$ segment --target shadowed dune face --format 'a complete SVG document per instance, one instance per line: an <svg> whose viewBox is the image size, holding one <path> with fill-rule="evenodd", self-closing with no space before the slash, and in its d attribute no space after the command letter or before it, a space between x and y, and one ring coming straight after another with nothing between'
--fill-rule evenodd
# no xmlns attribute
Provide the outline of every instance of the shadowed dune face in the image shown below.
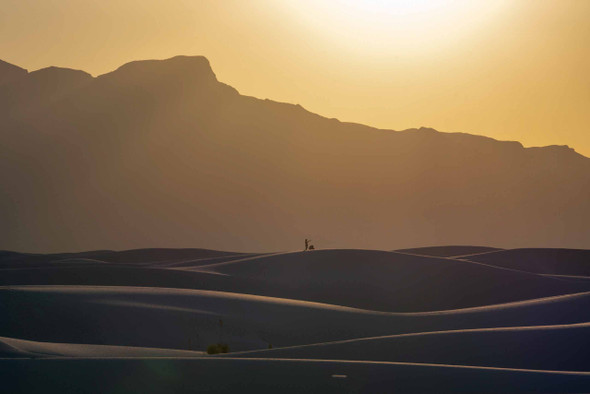
<svg viewBox="0 0 590 394"><path fill-rule="evenodd" d="M278 388L284 393L296 393L318 391L323 393L364 392L390 392L394 390L406 393L441 393L441 388L449 392L496 393L500 392L545 393L578 393L586 391L590 381L590 376L582 373L561 373L538 371L524 371L505 369L489 369L421 364L358 362L331 360L287 360L203 358L197 359L103 359L40 360L9 362L0 359L0 367L14 378L4 387L15 392L44 392L49 388L59 392L65 392L73 389L82 393L127 391L131 388L146 393L153 393L171 391L178 393L194 393L196 388L201 392L211 393L222 392L234 393L243 391L245 387L258 393L276 393ZM66 369L70 379L55 380ZM32 368L39 372L36 379L30 379ZM335 372L347 377L343 379L332 378Z"/></svg>
<svg viewBox="0 0 590 394"><path fill-rule="evenodd" d="M201 249L174 249L153 248L149 249L140 249L121 251L92 251L76 253L41 254L29 254L7 251L0 251L0 268L20 268L37 266L44 268L56 264L62 266L72 261L74 265L82 262L109 263L128 265L138 264L147 266L194 265L208 264L214 262L218 259L225 261L235 258L243 258L252 255L250 254Z"/></svg>
<svg viewBox="0 0 590 394"><path fill-rule="evenodd" d="M206 346L219 340L219 318L224 320L223 340L229 342L232 351L266 349L270 343L275 347L290 346L393 334L488 327L558 324L571 324L585 322L590 318L590 295L586 293L519 303L445 312L402 314L382 313L333 305L286 299L214 291L137 287L49 286L12 286L0 288L1 336L48 342L62 342L195 350L204 350Z"/></svg>
<svg viewBox="0 0 590 394"><path fill-rule="evenodd" d="M0 248L31 251L137 247L148 244L176 246L198 243L225 250L266 251L299 248L301 240L310 235L318 247L348 246L389 249L406 245L463 243L508 246L527 244L586 248L589 236L590 160L565 147L525 149L517 142L502 142L472 135L442 133L425 128L394 132L323 118L298 106L243 96L217 80L206 58L181 56L166 60L132 62L95 79L80 71L51 68L29 73L5 65L0 71L8 82L0 88L0 112L5 118L0 135L3 153L0 157L0 179L6 192L0 195L0 211L5 223ZM10 77L16 71L22 78Z"/></svg>
<svg viewBox="0 0 590 394"><path fill-rule="evenodd" d="M587 285L571 283L522 272L512 271L461 261L407 255L398 253L362 250L321 250L312 252L270 255L205 266L201 270L217 272L240 279L257 280L264 286L280 285L282 292L292 298L301 298L331 303L385 311L406 312L452 309L514 301L567 293L573 289L584 290Z"/></svg>
<svg viewBox="0 0 590 394"><path fill-rule="evenodd" d="M197 357L203 355L203 352L188 351L139 347L95 345L88 345L64 343L54 343L29 341L10 338L0 337L0 358L4 357L25 358L33 357L37 358L48 357L88 357L90 354L93 357Z"/></svg>
<svg viewBox="0 0 590 394"><path fill-rule="evenodd" d="M471 261L475 261L502 267L543 274L582 276L590 276L590 251L586 250L558 249L513 249L515 250L499 251L492 253L465 257Z"/></svg>
<svg viewBox="0 0 590 394"><path fill-rule="evenodd" d="M95 251L47 255L0 252L0 368L13 376L8 387L17 391L38 390L46 374L52 374L55 356L69 366L70 386L85 391L93 378L102 391L119 387L121 367L127 382L136 389L154 376L139 367L151 363L179 374L174 380L151 379L150 390L186 382L206 370L207 383L222 368L224 385L204 386L212 391L235 391L237 379L244 385L250 378L273 384L260 386L262 391L326 388L322 392L369 391L439 392L443 391L486 392L584 392L590 372L587 354L590 349L590 282L575 279L550 277L501 266L502 256L522 256L523 250L489 251L456 259L371 250L323 250L259 255L198 249L148 249L123 251ZM555 262L584 252L545 249L526 252ZM229 345L230 355L206 356L202 351L215 342ZM428 253L466 252L465 246L427 249ZM44 384L46 391L60 391L61 379ZM494 264L466 260L494 255ZM96 377L107 372L109 384ZM198 367L198 371L184 372L189 366Z"/></svg>
<svg viewBox="0 0 590 394"><path fill-rule="evenodd" d="M480 246L435 246L433 247L427 247L403 249L396 250L396 252L427 256L438 257L449 257L470 255L488 253L500 250L502 249Z"/></svg>
<svg viewBox="0 0 590 394"><path fill-rule="evenodd" d="M589 371L590 361L587 356L590 346L590 322L577 325L470 330L420 334L412 334L380 338L355 340L338 343L331 343L246 353L242 357L259 357L305 359L333 359L420 362L443 364L550 370Z"/></svg>
<svg viewBox="0 0 590 394"><path fill-rule="evenodd" d="M388 312L413 312L447 310L495 304L585 291L589 289L590 283L574 282L464 261L416 256L390 252L362 250L323 250L265 255L241 255L229 254L225 257L218 252L197 250L193 251L140 250L105 254L111 263L90 259L94 254L84 254L85 258L77 261L72 254L66 260L62 254L52 262L34 262L40 257L32 256L32 263L14 261L5 266L0 281L3 285L31 284L72 285L143 286L216 290L318 302ZM154 256L141 264L137 259L150 253ZM214 258L195 259L191 257L208 255Z"/></svg>

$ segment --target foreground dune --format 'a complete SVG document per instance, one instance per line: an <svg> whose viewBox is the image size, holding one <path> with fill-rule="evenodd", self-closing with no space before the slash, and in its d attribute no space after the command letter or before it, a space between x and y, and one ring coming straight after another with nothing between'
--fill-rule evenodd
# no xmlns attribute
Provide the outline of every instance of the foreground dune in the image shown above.
<svg viewBox="0 0 590 394"><path fill-rule="evenodd" d="M0 358L13 358L32 357L36 358L49 357L67 357L71 358L84 357L194 357L203 356L203 352L177 350L173 349L149 348L145 348L126 346L117 346L95 345L63 343L54 343L30 341L12 338L0 337Z"/></svg>
<svg viewBox="0 0 590 394"><path fill-rule="evenodd" d="M506 326L571 324L590 321L590 292L474 308L418 313L385 313L320 303L234 293L200 290L131 287L56 286L12 286L0 288L0 335L47 342L64 342L200 350L222 338L233 351L289 346L375 336L430 331ZM223 331L219 327L219 318L224 322Z"/></svg>
<svg viewBox="0 0 590 394"><path fill-rule="evenodd" d="M138 392L145 393L243 392L270 393L292 393L311 392L330 393L357 392L376 393L439 393L443 392L462 393L498 393L502 392L545 393L574 393L587 392L590 385L590 374L586 372L562 372L425 364L331 360L231 359L216 358L196 359L166 359L55 359L0 361L0 370L12 377L3 387L9 392L46 393L50 392L59 393L71 392L82 393Z"/></svg>
<svg viewBox="0 0 590 394"><path fill-rule="evenodd" d="M155 249L118 252L98 251L69 254L39 255L0 252L0 370L10 374L8 392L86 392L139 391L143 392L240 391L244 387L262 392L361 392L586 392L590 387L590 281L561 276L573 266L584 269L584 251L537 250L530 252L462 247L440 247L409 251L331 250L266 254L237 253L192 249ZM527 260L518 259L523 254L549 254L544 259L558 268L550 276ZM209 345L220 342L229 344L230 355L207 356L202 353ZM61 376L68 370L67 382L50 376Z"/></svg>
<svg viewBox="0 0 590 394"><path fill-rule="evenodd" d="M590 351L590 322L567 325L517 327L504 327L405 334L373 338L364 338L338 342L317 344L243 353L243 357L258 357L304 359L333 359L412 362L511 368L525 368L544 370L563 370L590 371L590 360L587 356Z"/></svg>

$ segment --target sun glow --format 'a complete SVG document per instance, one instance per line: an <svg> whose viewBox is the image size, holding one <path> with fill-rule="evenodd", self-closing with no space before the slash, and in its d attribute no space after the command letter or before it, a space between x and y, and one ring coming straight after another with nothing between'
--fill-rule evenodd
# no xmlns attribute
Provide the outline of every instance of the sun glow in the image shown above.
<svg viewBox="0 0 590 394"><path fill-rule="evenodd" d="M380 14L384 13L394 15L409 15L419 13L436 11L438 8L451 6L457 1L451 0L367 0L363 1L353 0L345 0L340 3L345 6L355 8L360 12Z"/></svg>
<svg viewBox="0 0 590 394"><path fill-rule="evenodd" d="M292 12L301 19L318 38L323 37L341 48L360 52L387 53L403 50L407 53L422 53L429 50L447 48L467 38L492 19L493 15L508 4L500 0L492 2L477 2L460 0L323 0L301 0L290 5Z"/></svg>

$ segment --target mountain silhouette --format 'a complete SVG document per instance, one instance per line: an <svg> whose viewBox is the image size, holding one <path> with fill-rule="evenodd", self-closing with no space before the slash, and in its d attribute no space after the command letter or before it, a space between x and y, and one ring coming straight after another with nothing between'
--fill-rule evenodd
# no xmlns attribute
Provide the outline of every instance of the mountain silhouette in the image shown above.
<svg viewBox="0 0 590 394"><path fill-rule="evenodd" d="M199 56L180 56L169 59L131 62L110 73L94 77L82 71L50 67L33 73L0 61L1 150L0 161L0 216L2 220L0 249L51 252L70 250L125 249L149 246L175 247L202 246L223 250L264 251L302 248L303 239L310 236L317 246L391 249L427 245L457 244L508 247L590 247L590 160L568 147L523 148L522 144L462 133L443 133L427 127L394 132L326 118L294 105L240 95L235 89L218 81L206 58Z"/></svg>

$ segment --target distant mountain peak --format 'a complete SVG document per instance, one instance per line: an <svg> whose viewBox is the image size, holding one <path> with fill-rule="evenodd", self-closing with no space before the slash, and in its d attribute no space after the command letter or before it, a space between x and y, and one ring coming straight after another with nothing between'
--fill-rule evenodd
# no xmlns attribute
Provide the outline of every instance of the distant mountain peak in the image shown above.
<svg viewBox="0 0 590 394"><path fill-rule="evenodd" d="M579 153L573 148L567 145L548 145L550 146L535 147L527 148L531 151L536 152L542 152L551 155L555 157L567 157L572 158L589 160L589 158Z"/></svg>
<svg viewBox="0 0 590 394"><path fill-rule="evenodd" d="M14 65L4 61L0 60L0 85L22 77L26 76L28 72L27 70Z"/></svg>
<svg viewBox="0 0 590 394"><path fill-rule="evenodd" d="M40 76L50 78L65 76L76 76L84 78L91 79L92 77L90 74L84 71L75 69L61 67L52 66L44 68L29 73L30 76Z"/></svg>
<svg viewBox="0 0 590 394"><path fill-rule="evenodd" d="M138 79L142 80L147 78L150 79L182 76L188 78L196 79L195 78L208 80L217 82L217 78L212 69L208 59L203 56L188 56L180 55L168 59L158 60L144 60L134 61L124 64L114 71L100 76L97 78L110 78L115 76L119 76L125 78Z"/></svg>
<svg viewBox="0 0 590 394"><path fill-rule="evenodd" d="M575 149L570 147L569 145L549 145L544 148L556 151L571 151L575 152Z"/></svg>
<svg viewBox="0 0 590 394"><path fill-rule="evenodd" d="M425 127L423 126L419 128L418 131L423 132L435 133L439 133L439 131L435 129L430 127Z"/></svg>
<svg viewBox="0 0 590 394"><path fill-rule="evenodd" d="M155 242L168 246L201 242L221 249L290 250L307 235L325 248L339 245L383 249L415 244L495 244L503 247L540 246L587 248L590 237L590 159L583 159L568 147L524 148L518 143L464 133L451 133L426 127L395 131L332 120L305 110L301 106L249 97L218 81L207 59L201 56L179 56L168 59L135 61L94 79L80 71L50 68L31 73L4 65L25 77L0 88L0 138L4 154L0 156L0 181L7 193L0 193L0 216L7 231L0 240L0 248L45 250L75 247L82 249L128 248Z"/></svg>

